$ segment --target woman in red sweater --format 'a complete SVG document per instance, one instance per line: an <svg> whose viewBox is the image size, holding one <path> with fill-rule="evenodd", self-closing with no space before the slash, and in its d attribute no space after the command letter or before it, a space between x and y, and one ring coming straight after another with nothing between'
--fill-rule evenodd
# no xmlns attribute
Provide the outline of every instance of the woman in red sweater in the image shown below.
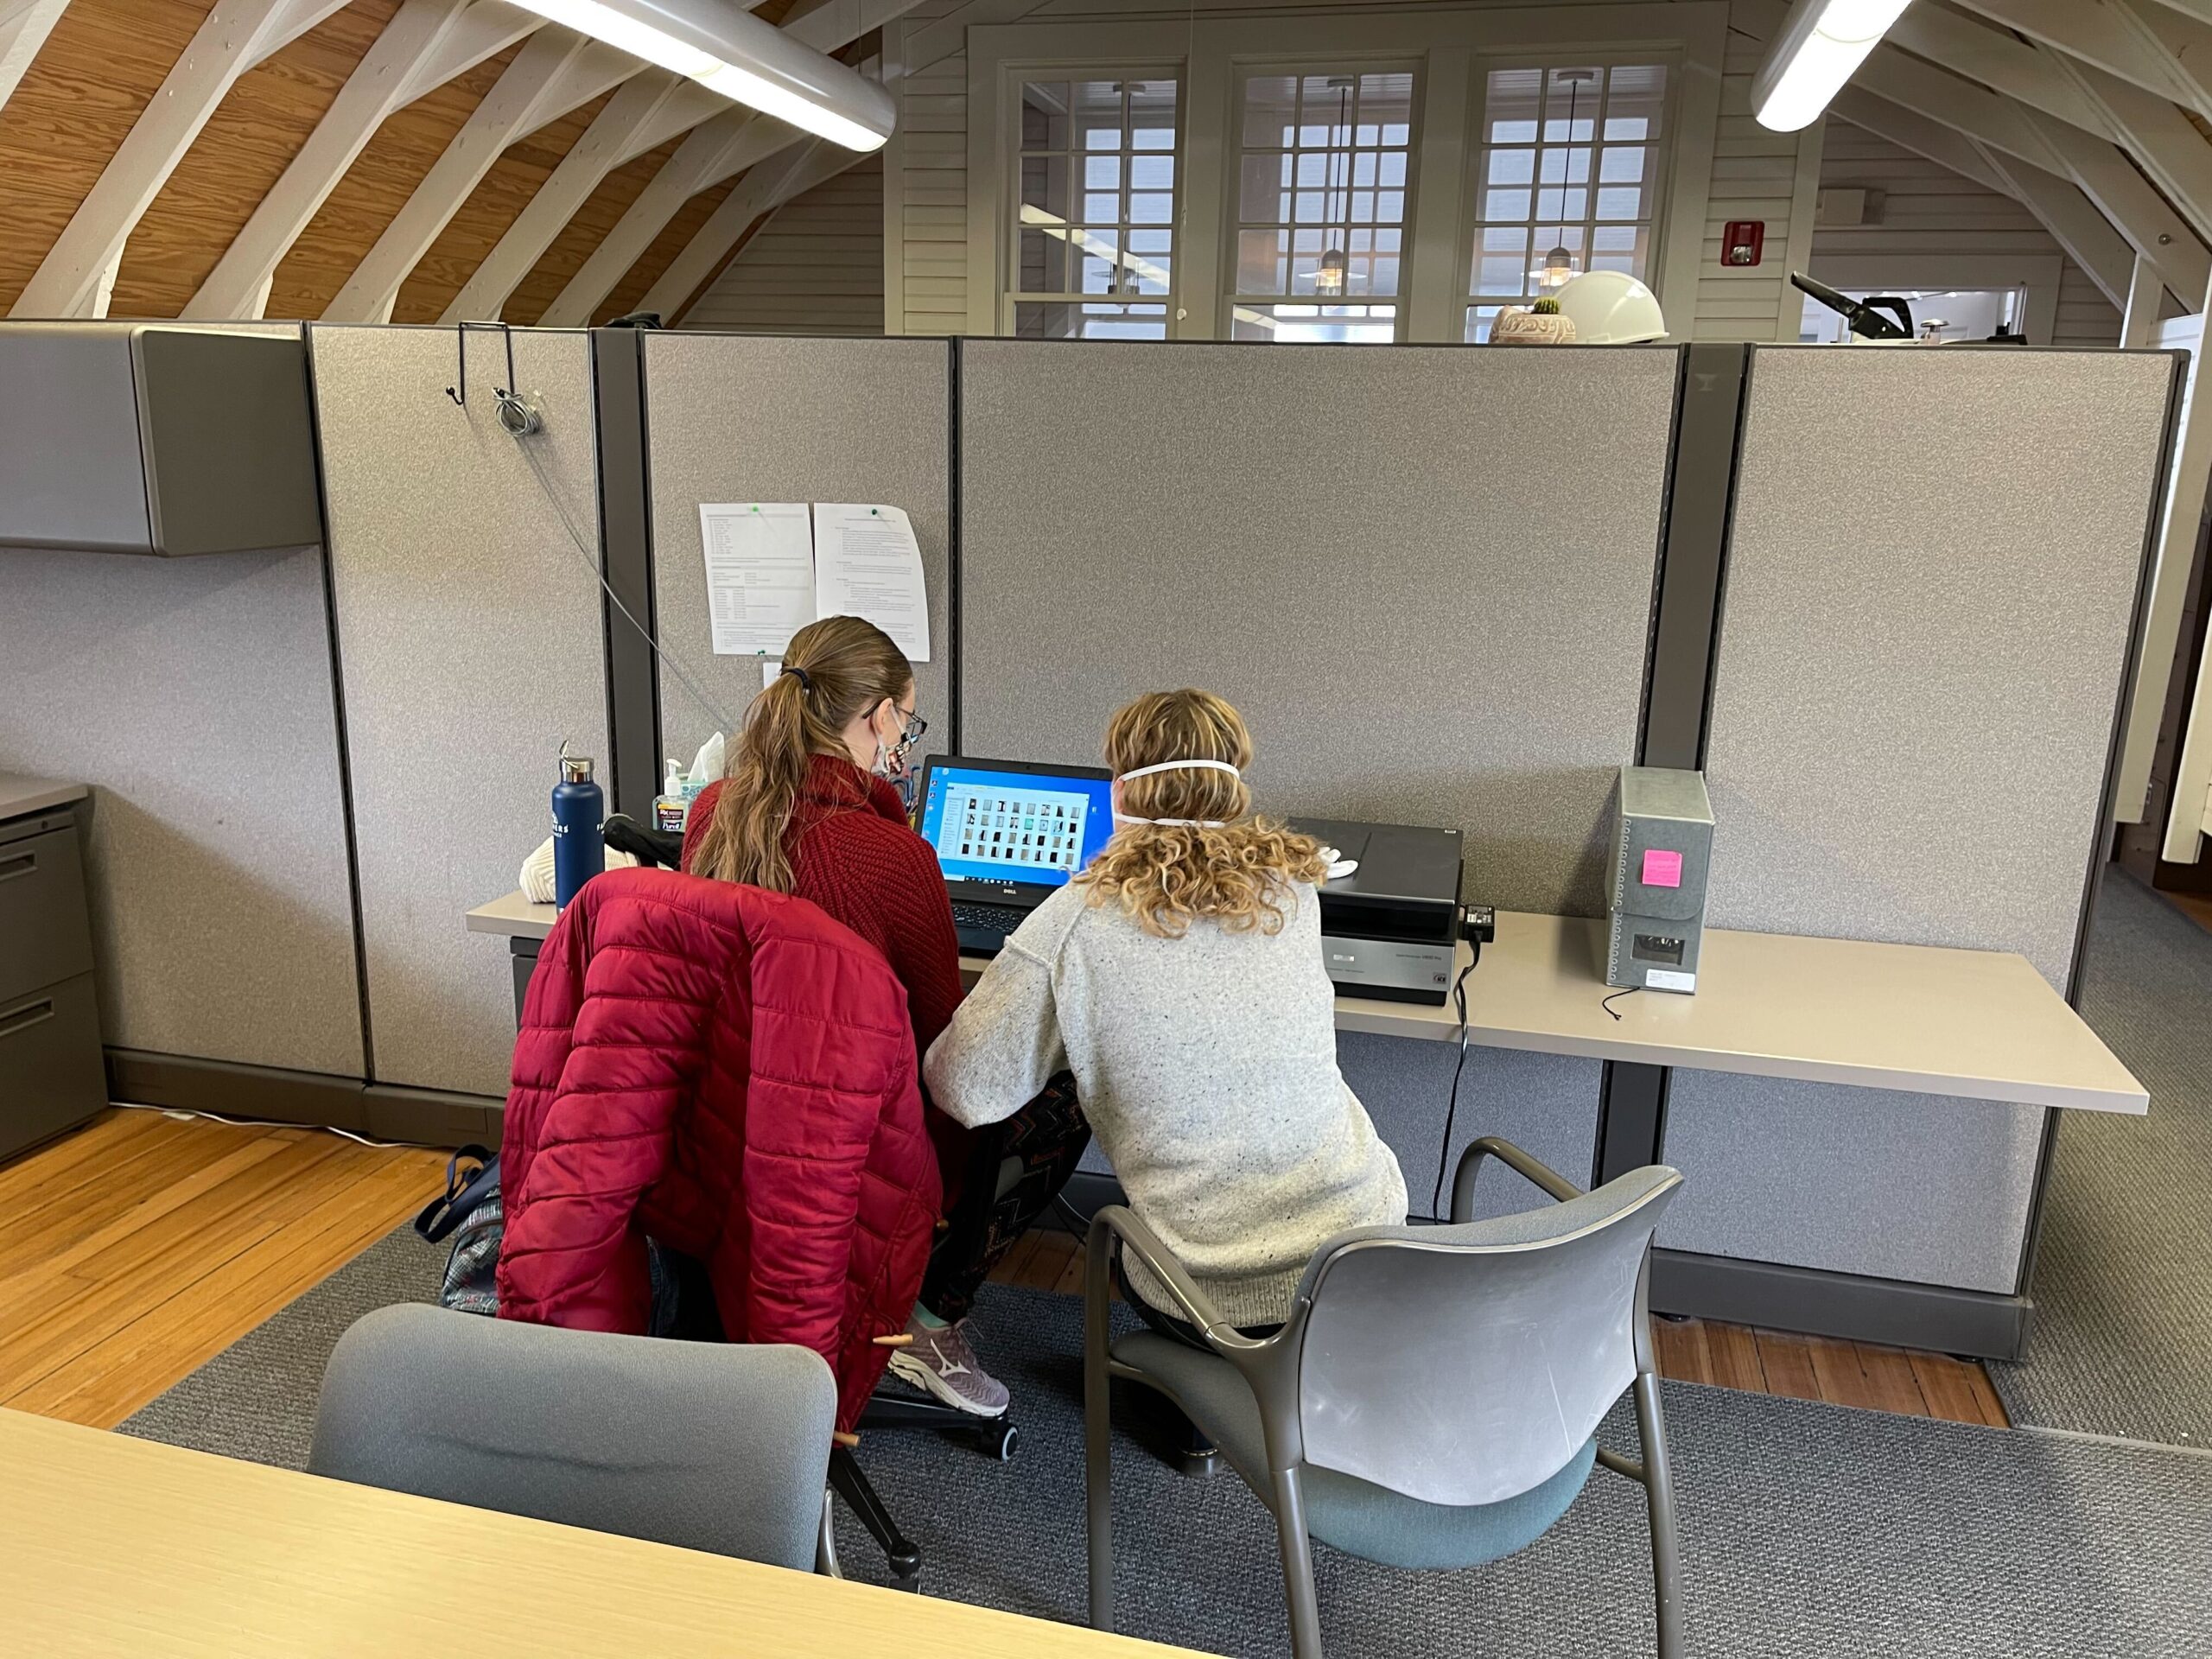
<svg viewBox="0 0 2212 1659"><path fill-rule="evenodd" d="M861 618L840 615L815 621L791 636L779 675L749 706L727 778L701 792L688 817L681 863L687 873L798 894L880 949L906 992L918 1055L944 1031L962 996L957 942L946 889L933 849L912 830L894 779L927 725L917 714L912 666L891 639ZM967 1178L978 1150L976 1135L932 1108L925 1113L944 1179L950 1227L934 1254L908 1332L913 1340L891 1361L897 1374L951 1404L986 1417L1004 1413L1008 1394L976 1360L966 1314L989 1268L1065 1184L1090 1138L1069 1079L1057 1079L985 1148L991 1167L971 1184ZM996 1172L1003 1157L1019 1158L1025 1175L1008 1194L998 1194Z"/></svg>

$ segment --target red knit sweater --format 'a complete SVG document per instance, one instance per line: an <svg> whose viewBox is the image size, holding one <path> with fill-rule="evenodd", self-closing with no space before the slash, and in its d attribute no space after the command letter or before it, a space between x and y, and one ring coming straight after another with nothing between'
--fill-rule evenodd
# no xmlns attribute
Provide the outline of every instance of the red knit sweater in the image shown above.
<svg viewBox="0 0 2212 1659"><path fill-rule="evenodd" d="M962 997L958 944L942 872L932 849L910 828L896 789L845 760L815 753L784 842L793 871L793 893L816 905L880 950L906 991L918 1052L925 1052L949 1022ZM944 1173L948 1208L961 1185L969 1146L968 1131L933 1109L925 1115ZM692 872L701 837L718 804L723 784L718 780L699 794L688 816L682 856L683 870Z"/></svg>

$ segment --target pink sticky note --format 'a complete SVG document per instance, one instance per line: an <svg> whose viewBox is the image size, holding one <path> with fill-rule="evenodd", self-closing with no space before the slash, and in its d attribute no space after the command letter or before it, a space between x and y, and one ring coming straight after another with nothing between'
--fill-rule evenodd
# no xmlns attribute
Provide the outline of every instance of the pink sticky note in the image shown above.
<svg viewBox="0 0 2212 1659"><path fill-rule="evenodd" d="M1653 849L1644 851L1641 880L1644 886L1678 888L1681 883L1682 857L1681 852Z"/></svg>

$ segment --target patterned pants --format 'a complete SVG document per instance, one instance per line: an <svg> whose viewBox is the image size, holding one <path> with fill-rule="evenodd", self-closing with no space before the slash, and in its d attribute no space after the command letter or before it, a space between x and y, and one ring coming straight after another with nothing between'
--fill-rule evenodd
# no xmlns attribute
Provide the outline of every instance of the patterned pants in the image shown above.
<svg viewBox="0 0 2212 1659"><path fill-rule="evenodd" d="M1042 1216L1072 1175L1091 1138L1071 1073L1056 1075L1039 1095L1003 1123L979 1132L977 1149L963 1191L932 1254L919 1300L931 1313L950 1322L967 1316L979 1287L1011 1247ZM1001 1192L1001 1168L1011 1160L1020 1164L1019 1176Z"/></svg>

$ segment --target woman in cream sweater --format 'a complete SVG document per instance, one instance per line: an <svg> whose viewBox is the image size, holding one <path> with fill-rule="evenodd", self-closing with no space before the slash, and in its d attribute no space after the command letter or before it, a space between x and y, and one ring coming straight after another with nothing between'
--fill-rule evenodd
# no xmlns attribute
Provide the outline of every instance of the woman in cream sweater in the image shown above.
<svg viewBox="0 0 2212 1659"><path fill-rule="evenodd" d="M1243 721L1222 698L1187 690L1145 695L1115 714L1106 737L1118 832L1090 868L1046 901L1017 930L926 1055L925 1075L934 1103L960 1122L979 1126L1010 1116L1060 1070L1072 1071L1087 1117L1135 1211L1235 1325L1249 1328L1280 1324L1313 1251L1330 1236L1355 1226L1404 1223L1408 1197L1398 1164L1337 1068L1332 990L1320 947L1318 887L1325 869L1318 843L1252 814L1243 772L1253 750ZM1156 1316L1176 1305L1131 1262L1129 1286Z"/></svg>

